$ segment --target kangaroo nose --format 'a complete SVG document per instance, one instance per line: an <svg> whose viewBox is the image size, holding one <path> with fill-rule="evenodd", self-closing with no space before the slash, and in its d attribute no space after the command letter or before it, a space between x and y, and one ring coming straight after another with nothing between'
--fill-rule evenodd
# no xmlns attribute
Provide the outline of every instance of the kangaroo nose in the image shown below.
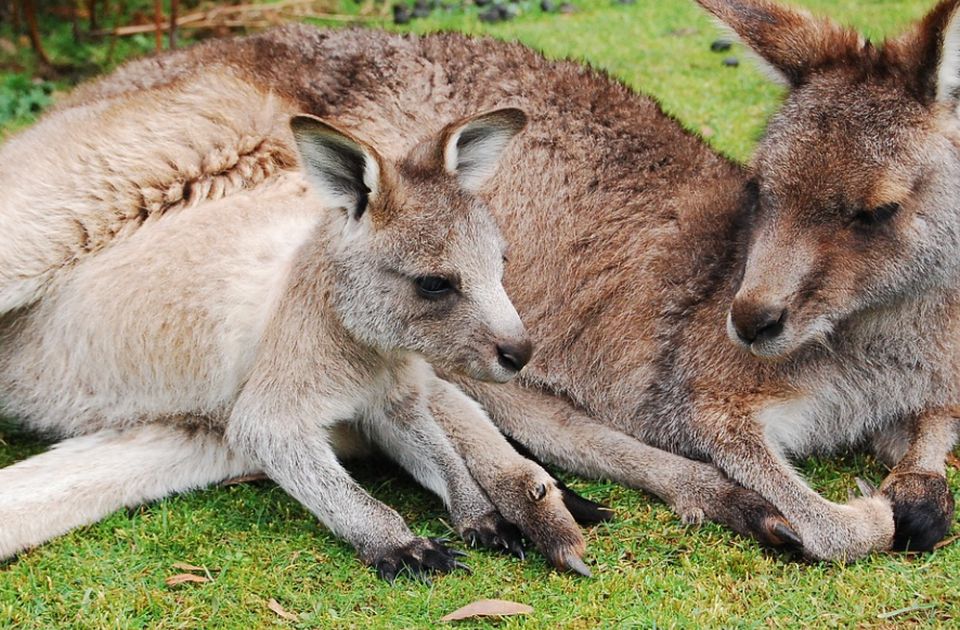
<svg viewBox="0 0 960 630"><path fill-rule="evenodd" d="M529 361L533 352L533 345L528 339L518 342L502 343L497 345L497 355L500 365L509 370L519 372Z"/></svg>
<svg viewBox="0 0 960 630"><path fill-rule="evenodd" d="M773 339L780 335L783 330L786 316L786 309L778 306L762 305L746 301L734 301L731 311L731 319L738 337L746 344Z"/></svg>

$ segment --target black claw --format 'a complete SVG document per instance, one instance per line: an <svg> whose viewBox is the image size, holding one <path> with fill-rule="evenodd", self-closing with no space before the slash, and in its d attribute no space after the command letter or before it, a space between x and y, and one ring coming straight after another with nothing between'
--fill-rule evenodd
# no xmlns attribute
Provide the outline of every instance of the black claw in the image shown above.
<svg viewBox="0 0 960 630"><path fill-rule="evenodd" d="M460 563L455 559L462 553L448 548L436 540L424 539L420 538L400 548L392 550L379 559L375 564L379 576L393 585L397 577L404 572L429 584L428 573L445 573L453 571Z"/></svg>
<svg viewBox="0 0 960 630"><path fill-rule="evenodd" d="M603 505L591 501L577 494L562 482L557 480L556 485L560 491L564 505L579 525L586 526L594 525L611 520L615 517L614 511Z"/></svg>
<svg viewBox="0 0 960 630"><path fill-rule="evenodd" d="M481 546L498 551L510 553L522 556L522 534L516 526L506 520L498 513L492 513L486 516L479 525L464 532L464 537L471 547Z"/></svg>
<svg viewBox="0 0 960 630"><path fill-rule="evenodd" d="M376 567L379 577L394 586L397 575L397 568L388 562L381 561Z"/></svg>
<svg viewBox="0 0 960 630"><path fill-rule="evenodd" d="M585 577L592 577L592 573L582 559L575 555L568 553L563 557L563 563L567 570L577 573Z"/></svg>
<svg viewBox="0 0 960 630"><path fill-rule="evenodd" d="M803 544L800 537L790 526L783 522L778 522L773 528L773 533L785 543L793 547L802 548Z"/></svg>
<svg viewBox="0 0 960 630"><path fill-rule="evenodd" d="M465 571L472 576L472 569L467 565L459 561L454 561L454 568L459 569Z"/></svg>
<svg viewBox="0 0 960 630"><path fill-rule="evenodd" d="M546 496L547 492L547 486L543 483L539 483L536 487L529 491L530 493L530 497L535 501L540 501Z"/></svg>
<svg viewBox="0 0 960 630"><path fill-rule="evenodd" d="M450 549L449 552L452 556L459 557L468 557L466 556L470 555L463 551L456 549Z"/></svg>
<svg viewBox="0 0 960 630"><path fill-rule="evenodd" d="M855 482L861 494L865 497L873 497L879 492L878 488L872 483L859 477L855 477Z"/></svg>

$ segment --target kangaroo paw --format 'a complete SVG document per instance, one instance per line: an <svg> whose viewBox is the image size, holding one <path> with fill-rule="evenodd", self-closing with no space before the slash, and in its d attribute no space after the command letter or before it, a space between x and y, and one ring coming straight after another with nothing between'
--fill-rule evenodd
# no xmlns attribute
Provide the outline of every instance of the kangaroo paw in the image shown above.
<svg viewBox="0 0 960 630"><path fill-rule="evenodd" d="M509 553L524 560L523 537L519 529L507 520L497 511L492 511L470 522L463 527L461 533L462 538L472 547L480 546L502 552Z"/></svg>
<svg viewBox="0 0 960 630"><path fill-rule="evenodd" d="M955 506L954 499L944 476L935 473L917 472L893 473L883 483L881 491L892 503L895 527L893 549L901 551L929 551L947 535L952 523Z"/></svg>
<svg viewBox="0 0 960 630"><path fill-rule="evenodd" d="M706 507L705 512L708 519L726 526L741 535L753 538L766 546L797 548L802 547L801 537L778 509L755 492L737 485L731 485L718 499Z"/></svg>
<svg viewBox="0 0 960 630"><path fill-rule="evenodd" d="M525 474L516 474L505 477L497 484L498 492L494 502L507 519L516 524L525 537L558 569L589 575L589 570L581 559L585 549L585 542L579 527L565 504L564 494L555 481L541 468Z"/></svg>
<svg viewBox="0 0 960 630"><path fill-rule="evenodd" d="M418 538L412 542L387 552L374 561L374 565L380 577L393 584L397 576L405 572L417 578L429 583L428 573L448 573L458 569L469 571L469 567L458 560L463 554L447 547L437 539Z"/></svg>

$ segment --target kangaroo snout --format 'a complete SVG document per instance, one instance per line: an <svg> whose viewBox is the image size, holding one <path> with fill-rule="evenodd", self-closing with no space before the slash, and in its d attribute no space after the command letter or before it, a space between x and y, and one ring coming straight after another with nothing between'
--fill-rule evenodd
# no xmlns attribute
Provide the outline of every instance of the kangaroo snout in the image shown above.
<svg viewBox="0 0 960 630"><path fill-rule="evenodd" d="M748 345L758 342L769 341L779 336L783 332L787 311L785 307L778 305L761 303L751 300L735 300L731 308L730 317L734 330L739 341Z"/></svg>
<svg viewBox="0 0 960 630"><path fill-rule="evenodd" d="M533 352L533 344L527 337L519 340L514 340L498 343L496 347L498 363L505 369L511 372L519 372L529 361Z"/></svg>

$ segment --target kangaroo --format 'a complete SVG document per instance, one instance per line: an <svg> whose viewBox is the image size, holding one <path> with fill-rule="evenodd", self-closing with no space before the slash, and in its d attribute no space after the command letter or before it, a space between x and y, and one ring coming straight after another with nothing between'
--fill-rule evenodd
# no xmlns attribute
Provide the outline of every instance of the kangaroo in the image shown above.
<svg viewBox="0 0 960 630"><path fill-rule="evenodd" d="M430 363L492 382L508 382L528 363L533 346L501 283L505 244L488 209L476 196L496 171L499 156L527 121L521 109L503 108L458 119L394 159L321 119L296 113L293 103L235 78L204 74L187 81L53 117L5 147L7 153L60 138L60 163L38 154L33 168L53 167L35 181L40 188L9 196L3 223L14 231L32 219L50 228L47 244L30 257L29 240L5 251L8 277L26 301L0 317L0 395L4 412L39 430L69 437L50 451L0 470L0 559L119 509L261 469L359 552L360 558L390 582L400 573L446 572L466 567L442 541L415 536L395 511L371 497L351 479L338 460L378 446L448 505L455 530L469 542L522 554L519 526L557 566L586 574L583 539L556 483L542 468L515 454L475 402L433 373ZM28 274L53 255L65 255L61 268ZM466 461L481 471L474 480Z"/></svg>
<svg viewBox="0 0 960 630"><path fill-rule="evenodd" d="M945 479L944 458L957 441L957 307L960 157L957 150L959 0L945 0L903 35L877 46L832 22L764 0L699 0L699 4L736 32L790 90L771 122L749 168L720 156L662 112L654 101L571 61L550 61L519 45L447 34L416 38L368 31L323 32L295 25L245 39L212 42L161 58L138 61L73 93L61 112L214 66L270 86L302 108L394 147L431 121L502 103L534 113L529 126L505 154L501 175L484 194L511 248L504 283L538 349L518 380L492 387L440 370L474 396L502 430L544 460L580 474L605 477L658 495L688 523L710 518L768 543L799 543L809 558L851 560L886 547L929 549L949 531L955 505ZM843 505L828 501L810 488L788 463L790 458L867 446L894 468L881 487Z"/></svg>

